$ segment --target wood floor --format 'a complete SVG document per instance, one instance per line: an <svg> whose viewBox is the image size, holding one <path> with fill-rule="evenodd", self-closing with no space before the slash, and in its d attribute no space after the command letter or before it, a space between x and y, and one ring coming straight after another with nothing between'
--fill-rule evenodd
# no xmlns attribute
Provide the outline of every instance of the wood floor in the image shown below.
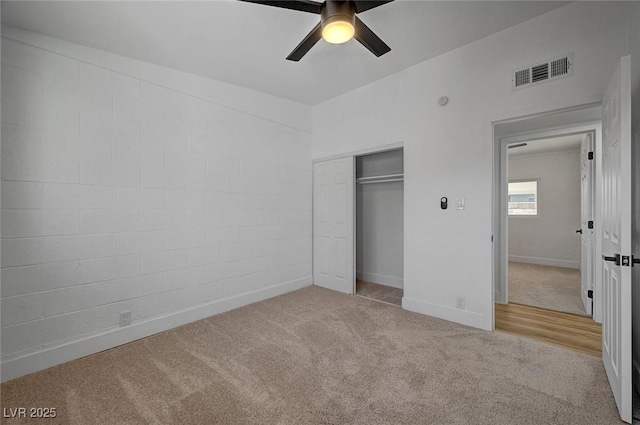
<svg viewBox="0 0 640 425"><path fill-rule="evenodd" d="M517 304L510 303L506 305L496 303L495 314L495 324L496 330L517 335L560 346L594 356L601 357L601 326L590 318L581 316Z"/></svg>

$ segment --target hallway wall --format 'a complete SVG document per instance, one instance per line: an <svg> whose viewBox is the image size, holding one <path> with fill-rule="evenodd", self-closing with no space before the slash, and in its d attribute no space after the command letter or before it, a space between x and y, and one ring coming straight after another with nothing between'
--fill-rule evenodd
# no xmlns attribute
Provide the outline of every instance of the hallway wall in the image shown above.
<svg viewBox="0 0 640 425"><path fill-rule="evenodd" d="M509 158L509 180L538 180L538 216L508 216L508 251L510 261L578 269L580 265L580 235L574 232L580 228L581 211L580 176L580 150L543 153L529 156L513 156Z"/></svg>

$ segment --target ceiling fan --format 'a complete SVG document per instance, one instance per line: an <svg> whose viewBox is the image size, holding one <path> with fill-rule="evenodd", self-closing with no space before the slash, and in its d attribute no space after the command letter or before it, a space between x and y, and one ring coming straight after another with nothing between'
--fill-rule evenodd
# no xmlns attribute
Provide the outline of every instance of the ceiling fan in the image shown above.
<svg viewBox="0 0 640 425"><path fill-rule="evenodd" d="M355 15L363 12L393 1L393 0L366 1L352 0L327 0L322 3L309 0L277 0L273 1L255 0L239 0L242 1L276 7L296 10L320 15L321 20L290 54L285 59L298 62L322 37L326 41L333 44L342 44L353 37L375 55L379 57L390 51L390 47L383 41Z"/></svg>

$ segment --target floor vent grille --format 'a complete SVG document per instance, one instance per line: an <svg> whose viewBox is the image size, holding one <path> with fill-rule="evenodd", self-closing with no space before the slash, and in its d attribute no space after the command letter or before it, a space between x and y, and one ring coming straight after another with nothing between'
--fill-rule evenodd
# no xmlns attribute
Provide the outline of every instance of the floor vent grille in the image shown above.
<svg viewBox="0 0 640 425"><path fill-rule="evenodd" d="M553 59L540 63L515 70L512 77L512 89L518 89L553 80L560 78L571 76L573 73L573 64L572 53L558 58Z"/></svg>

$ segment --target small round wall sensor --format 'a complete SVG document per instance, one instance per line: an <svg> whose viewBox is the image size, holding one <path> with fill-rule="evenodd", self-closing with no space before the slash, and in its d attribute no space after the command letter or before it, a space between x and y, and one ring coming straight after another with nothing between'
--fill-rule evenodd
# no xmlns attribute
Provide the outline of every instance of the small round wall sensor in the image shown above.
<svg viewBox="0 0 640 425"><path fill-rule="evenodd" d="M450 99L446 96L443 96L439 98L438 103L440 106L444 106L448 104L449 100Z"/></svg>

